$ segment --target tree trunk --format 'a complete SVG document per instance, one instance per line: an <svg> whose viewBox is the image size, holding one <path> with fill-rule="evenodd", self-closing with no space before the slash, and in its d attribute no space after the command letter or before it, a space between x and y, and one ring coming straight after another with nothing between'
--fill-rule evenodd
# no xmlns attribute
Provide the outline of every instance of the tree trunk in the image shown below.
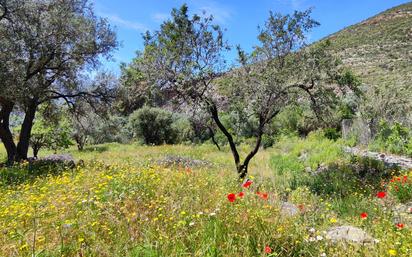
<svg viewBox="0 0 412 257"><path fill-rule="evenodd" d="M10 130L9 125L10 115L13 109L14 105L12 102L2 99L0 99L0 137L1 141L2 141L7 153L7 165L12 165L14 162L17 150L16 147L15 143L13 139L13 136Z"/></svg>
<svg viewBox="0 0 412 257"><path fill-rule="evenodd" d="M208 127L209 130L211 135L211 139L213 143L218 149L220 152L221 150L221 148L215 138L215 134L214 130L210 127Z"/></svg>
<svg viewBox="0 0 412 257"><path fill-rule="evenodd" d="M237 171L239 172L240 166L240 157L236 147L236 145L232 136L230 133L221 122L219 118L218 111L216 105L212 104L209 104L209 108L212 117L218 127L226 137L229 143L230 148L233 156Z"/></svg>
<svg viewBox="0 0 412 257"><path fill-rule="evenodd" d="M261 144L263 132L266 121L262 115L259 119L259 126L257 132L256 139L256 143L254 149L246 156L245 160L241 163L239 154L237 150L236 145L231 134L230 133L221 122L218 115L217 107L213 103L208 105L213 119L218 127L226 137L229 143L235 163L237 172L239 176L239 178L243 179L247 176L248 172L248 167L251 159L256 155L259 150Z"/></svg>
<svg viewBox="0 0 412 257"><path fill-rule="evenodd" d="M250 161L257 153L259 149L261 144L262 137L263 131L262 133L262 128L259 128L258 132L255 146L253 150L248 154L243 163L243 164L238 167L238 173L240 178L243 179L245 178L248 172L248 168Z"/></svg>
<svg viewBox="0 0 412 257"><path fill-rule="evenodd" d="M87 141L87 136L75 135L74 137L77 145L78 151L83 151L84 149L84 147Z"/></svg>
<svg viewBox="0 0 412 257"><path fill-rule="evenodd" d="M39 154L40 147L36 146L31 147L33 148L33 157L37 159L38 157L38 152Z"/></svg>
<svg viewBox="0 0 412 257"><path fill-rule="evenodd" d="M33 100L27 105L25 116L21 128L19 140L17 147L17 161L26 160L27 160L30 140L31 132L33 125L33 123L37 109L38 103L37 105L37 101Z"/></svg>

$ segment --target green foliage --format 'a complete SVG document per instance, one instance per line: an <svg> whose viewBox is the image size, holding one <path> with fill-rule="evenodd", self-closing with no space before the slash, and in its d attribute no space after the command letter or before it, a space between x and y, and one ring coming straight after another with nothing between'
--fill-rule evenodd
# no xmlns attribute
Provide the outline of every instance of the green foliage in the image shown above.
<svg viewBox="0 0 412 257"><path fill-rule="evenodd" d="M133 135L133 132L129 122L129 118L127 117L116 115L111 115L103 118L96 115L93 117L92 115L90 122L91 122L90 141L91 144L99 144L115 142L121 143L125 143L129 142Z"/></svg>
<svg viewBox="0 0 412 257"><path fill-rule="evenodd" d="M174 118L172 125L172 130L175 131L176 135L175 143L183 143L191 141L193 141L195 137L195 135L193 127L189 119L183 115L174 115L173 120Z"/></svg>
<svg viewBox="0 0 412 257"><path fill-rule="evenodd" d="M412 156L412 130L405 126L397 122L396 122L391 125L387 122L382 120L379 125L378 132L376 137L372 143L370 147L375 150L382 150L397 154L403 154L407 155Z"/></svg>
<svg viewBox="0 0 412 257"><path fill-rule="evenodd" d="M262 137L262 143L261 143L263 147L264 148L268 148L273 146L276 141L274 136L269 135L265 134Z"/></svg>
<svg viewBox="0 0 412 257"><path fill-rule="evenodd" d="M341 133L335 128L326 128L325 130L324 128L324 133L325 137L331 140L334 140L335 141L341 137Z"/></svg>
<svg viewBox="0 0 412 257"><path fill-rule="evenodd" d="M411 201L412 199L412 184L411 177L407 175L402 175L404 176L394 176L389 182L387 186L388 190L391 194L391 195L395 196L397 200L403 203L407 203Z"/></svg>
<svg viewBox="0 0 412 257"><path fill-rule="evenodd" d="M52 122L44 120L43 118L36 120L33 126L30 140L30 144L33 150L34 157L38 157L38 153L41 148L45 148L55 151L62 149L66 149L73 144L71 140L71 126L67 120L61 120L56 124Z"/></svg>
<svg viewBox="0 0 412 257"><path fill-rule="evenodd" d="M145 144L151 144L158 145L166 143L167 144L172 144L181 142L190 141L193 139L194 135L193 129L189 120L185 117L181 115L175 115L171 112L160 108L154 108L146 106L131 114L129 118L129 125L136 137L142 139Z"/></svg>

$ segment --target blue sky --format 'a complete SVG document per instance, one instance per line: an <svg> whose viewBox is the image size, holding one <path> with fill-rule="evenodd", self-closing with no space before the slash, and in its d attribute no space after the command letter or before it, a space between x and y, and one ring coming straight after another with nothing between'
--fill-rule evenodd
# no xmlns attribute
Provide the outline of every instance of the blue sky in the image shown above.
<svg viewBox="0 0 412 257"><path fill-rule="evenodd" d="M311 41L315 41L348 26L356 23L387 9L410 1L404 0L277 0L173 0L94 0L95 7L97 15L107 18L115 28L121 45L120 49L113 54L114 62L105 62L104 66L108 69L118 73L120 62L128 62L134 57L137 50L142 50L143 46L141 34L148 30L157 30L162 22L169 17L170 12L173 7L178 7L187 2L191 13L199 13L203 10L214 16L217 23L226 29L226 38L231 45L239 44L249 52L256 43L257 25L263 25L270 11L284 13L290 13L294 10L303 10L313 7L313 17L322 24L309 35ZM228 60L233 62L236 53L232 52L227 55Z"/></svg>

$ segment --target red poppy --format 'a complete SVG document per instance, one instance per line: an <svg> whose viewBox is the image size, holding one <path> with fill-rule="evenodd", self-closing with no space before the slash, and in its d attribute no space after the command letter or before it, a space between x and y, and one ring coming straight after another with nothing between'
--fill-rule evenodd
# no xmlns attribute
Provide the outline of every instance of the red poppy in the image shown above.
<svg viewBox="0 0 412 257"><path fill-rule="evenodd" d="M384 198L386 196L386 192L380 191L382 192L378 192L376 196L379 198Z"/></svg>
<svg viewBox="0 0 412 257"><path fill-rule="evenodd" d="M264 200L267 200L268 198L268 194L266 193L257 192L257 195Z"/></svg>
<svg viewBox="0 0 412 257"><path fill-rule="evenodd" d="M250 180L246 181L242 186L242 187L247 188L249 188L253 182Z"/></svg>
<svg viewBox="0 0 412 257"><path fill-rule="evenodd" d="M396 180L392 179L390 181L391 183L395 183L393 182Z"/></svg>
<svg viewBox="0 0 412 257"><path fill-rule="evenodd" d="M369 215L365 212L364 212L360 214L361 219L366 219L368 216Z"/></svg>
<svg viewBox="0 0 412 257"><path fill-rule="evenodd" d="M234 202L236 198L236 195L232 193L231 193L227 195L227 197L230 202Z"/></svg>
<svg viewBox="0 0 412 257"><path fill-rule="evenodd" d="M269 254L272 253L272 249L267 245L265 247L265 251L264 249L265 253Z"/></svg>
<svg viewBox="0 0 412 257"><path fill-rule="evenodd" d="M304 211L304 205L303 204L299 204L297 207L301 210L299 211Z"/></svg>
<svg viewBox="0 0 412 257"><path fill-rule="evenodd" d="M238 196L242 198L245 194L243 193L245 192L241 192L237 194L239 195Z"/></svg>
<svg viewBox="0 0 412 257"><path fill-rule="evenodd" d="M397 181L401 181L401 178L399 177L396 178Z"/></svg>
<svg viewBox="0 0 412 257"><path fill-rule="evenodd" d="M406 182L408 178L407 176L403 176L403 182Z"/></svg>
<svg viewBox="0 0 412 257"><path fill-rule="evenodd" d="M398 229L403 229L404 228L404 224L402 223L397 223L396 226Z"/></svg>
<svg viewBox="0 0 412 257"><path fill-rule="evenodd" d="M399 191L399 187L397 186L393 187L395 188L395 191Z"/></svg>

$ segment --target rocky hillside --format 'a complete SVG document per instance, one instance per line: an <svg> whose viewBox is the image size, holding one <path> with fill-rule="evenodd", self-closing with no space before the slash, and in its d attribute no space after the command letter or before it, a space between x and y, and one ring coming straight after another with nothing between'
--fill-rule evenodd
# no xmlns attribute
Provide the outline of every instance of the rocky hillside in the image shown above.
<svg viewBox="0 0 412 257"><path fill-rule="evenodd" d="M403 86L412 85L412 1L405 4L395 7L379 14L364 21L344 29L328 37L334 44L335 50L342 59L344 63L353 69L362 79L365 84L377 86Z"/></svg>

